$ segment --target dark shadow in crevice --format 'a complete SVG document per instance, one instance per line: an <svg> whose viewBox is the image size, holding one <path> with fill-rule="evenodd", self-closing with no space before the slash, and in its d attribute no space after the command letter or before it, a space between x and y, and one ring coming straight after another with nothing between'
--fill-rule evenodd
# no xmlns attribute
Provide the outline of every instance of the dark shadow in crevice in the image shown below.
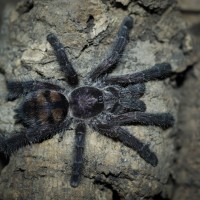
<svg viewBox="0 0 200 200"><path fill-rule="evenodd" d="M187 78L188 73L193 70L193 66L188 66L183 72L179 73L177 73L175 79L176 85L178 88L182 86L183 86L184 83Z"/></svg>
<svg viewBox="0 0 200 200"><path fill-rule="evenodd" d="M87 24L87 28L92 28L94 25L94 19L93 15L89 15L88 17Z"/></svg>
<svg viewBox="0 0 200 200"><path fill-rule="evenodd" d="M5 146L3 145L5 145L4 142L1 142L5 140L3 138L5 137L5 133L1 130L0 131L0 170L6 166L7 165L8 165L10 160L8 155L4 154L2 150L3 150Z"/></svg>
<svg viewBox="0 0 200 200"><path fill-rule="evenodd" d="M118 192L118 191L115 190L111 184L103 182L104 181L98 180L96 179L94 183L95 184L100 185L106 188L111 190L112 192L112 200L121 200L121 198Z"/></svg>
<svg viewBox="0 0 200 200"><path fill-rule="evenodd" d="M16 9L19 14L24 14L29 12L33 9L34 5L34 1L32 0L26 0L24 1L18 5L17 9Z"/></svg>
<svg viewBox="0 0 200 200"><path fill-rule="evenodd" d="M196 37L200 37L200 23L198 23L193 25L189 28L189 32L195 36Z"/></svg>
<svg viewBox="0 0 200 200"><path fill-rule="evenodd" d="M127 10L128 8L129 3L128 5L124 5L120 2L112 2L111 5L116 8L119 8L123 10Z"/></svg>
<svg viewBox="0 0 200 200"><path fill-rule="evenodd" d="M87 25L85 29L84 30L85 33L87 33L91 32L94 26L95 26L94 19L93 15L89 15L86 23Z"/></svg>
<svg viewBox="0 0 200 200"><path fill-rule="evenodd" d="M171 200L168 198L164 198L162 195L162 193L160 193L156 195L151 199L154 200Z"/></svg>
<svg viewBox="0 0 200 200"><path fill-rule="evenodd" d="M0 169L2 169L7 165L9 164L10 159L4 155L5 154L0 153Z"/></svg>
<svg viewBox="0 0 200 200"><path fill-rule="evenodd" d="M93 30L94 25L95 27L95 23L94 20L95 22L93 15L89 15L87 20L86 23L86 27L80 32L89 33ZM88 46L87 44L86 46Z"/></svg>
<svg viewBox="0 0 200 200"><path fill-rule="evenodd" d="M176 184L177 185L175 180L172 175L171 173L168 178L167 185L168 185L173 189L172 194L172 196L176 188ZM157 194L150 199L155 200L171 200L171 197L166 196L165 194L164 196L162 192L161 192Z"/></svg>
<svg viewBox="0 0 200 200"><path fill-rule="evenodd" d="M152 15L154 14L159 15L160 15L166 11L171 5L170 1L168 4L167 6L166 4L166 6L162 8L163 7L155 7L157 6L153 7L151 5L147 6L143 4L145 3L142 3L138 2L138 5L142 8L148 13Z"/></svg>

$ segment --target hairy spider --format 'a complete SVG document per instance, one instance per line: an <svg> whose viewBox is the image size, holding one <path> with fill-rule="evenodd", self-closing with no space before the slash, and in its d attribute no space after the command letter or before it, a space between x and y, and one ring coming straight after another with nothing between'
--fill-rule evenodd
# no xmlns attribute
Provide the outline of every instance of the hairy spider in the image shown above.
<svg viewBox="0 0 200 200"><path fill-rule="evenodd" d="M8 100L13 100L23 95L24 98L15 115L16 121L22 123L25 127L20 131L15 131L10 138L0 137L0 153L9 157L15 151L22 147L35 143L40 143L45 140L52 138L56 134L69 130L70 123L74 123L75 129L75 142L71 181L71 187L77 187L80 181L83 168L83 157L85 142L86 124L101 134L119 141L137 152L146 162L155 167L158 163L157 155L149 149L149 145L144 144L127 131L123 126L132 124L151 125L160 127L166 129L173 126L174 120L173 116L168 113L145 113L146 107L144 102L138 99L145 93L145 87L144 82L155 80L165 79L172 74L170 64L166 63L156 64L152 68L139 72L131 74L115 76L105 76L106 73L117 64L128 41L128 34L133 25L132 17L128 16L124 18L112 47L110 53L85 79L85 85L79 87L78 77L76 72L68 59L63 46L55 35L51 33L47 36L47 40L54 50L58 62L69 84L72 88L70 92L60 86L46 81L33 80L21 82L19 81L7 81L8 92Z"/></svg>

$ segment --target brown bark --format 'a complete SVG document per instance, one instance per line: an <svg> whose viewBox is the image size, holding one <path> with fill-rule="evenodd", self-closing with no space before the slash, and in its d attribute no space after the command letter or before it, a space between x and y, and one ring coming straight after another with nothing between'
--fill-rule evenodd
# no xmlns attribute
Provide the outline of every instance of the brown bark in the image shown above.
<svg viewBox="0 0 200 200"><path fill-rule="evenodd" d="M155 1L125 1L75 0L64 1L60 0L22 1L15 9L10 12L7 32L1 45L1 52L0 69L2 84L7 79L22 79L47 78L58 79L63 84L63 75L59 72L59 68L49 44L47 44L46 37L49 32L55 33L66 46L69 57L79 74L80 79L88 73L100 60L112 42L123 17L130 14L134 17L135 24L130 36L130 41L118 66L112 74L124 74L148 68L158 62L171 62L174 72L181 72L189 65L193 63L196 57L191 57L192 45L190 41L190 35L183 31L185 26L180 14L170 0L159 4ZM68 131L60 143L58 135L48 141L21 149L12 156L8 165L2 170L0 178L0 199L97 199L150 199L163 192L169 195L170 191L166 186L173 168L173 160L175 156L174 143L174 136L175 128L164 131L157 127L133 126L128 129L145 143L150 143L150 148L157 154L159 161L158 166L154 168L147 164L134 151L95 132L88 128L86 139L85 162L82 181L79 187L75 189L70 187L69 182L71 173L72 157L74 138L74 131ZM146 84L146 93L142 99L147 103L147 112L171 112L176 119L178 106L170 80L161 82L155 81ZM20 101L8 102L1 100L0 124L1 130L10 132L21 127L14 124L13 111ZM6 87L1 90L6 93Z"/></svg>
<svg viewBox="0 0 200 200"><path fill-rule="evenodd" d="M174 166L173 173L173 180L175 186L173 193L173 200L179 200L177 199L187 200L185 199L198 200L200 197L200 164L199 160L200 150L199 146L200 144L200 100L200 91L199 87L200 83L200 6L196 0L188 1L184 0L179 2L180 7L183 19L185 20L188 25L187 32L189 32L191 36L193 45L193 49L192 54L196 57L196 61L194 65L189 66L187 70L183 73L181 75L182 84L180 86L177 93L180 100L180 105L178 117L179 118L178 123L179 130L177 134L176 147L177 151L176 158L176 162Z"/></svg>

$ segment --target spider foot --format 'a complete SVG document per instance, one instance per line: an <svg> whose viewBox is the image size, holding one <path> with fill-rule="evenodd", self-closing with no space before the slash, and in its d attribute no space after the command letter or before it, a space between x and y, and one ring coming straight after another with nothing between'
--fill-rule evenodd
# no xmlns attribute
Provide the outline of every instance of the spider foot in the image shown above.
<svg viewBox="0 0 200 200"><path fill-rule="evenodd" d="M149 149L149 145L147 144L148 145L144 145L142 149L138 151L138 153L140 156L142 158L147 162L153 166L154 167L156 167L158 163L158 159L156 155Z"/></svg>
<svg viewBox="0 0 200 200"><path fill-rule="evenodd" d="M73 187L77 187L79 184L81 179L81 175L82 167L83 163L81 162L75 162L73 165L72 174L70 182L70 185Z"/></svg>
<svg viewBox="0 0 200 200"><path fill-rule="evenodd" d="M73 175L71 178L70 185L75 188L76 187L79 185L80 179L79 175Z"/></svg>
<svg viewBox="0 0 200 200"><path fill-rule="evenodd" d="M145 91L145 84L143 83L139 83L134 85L129 85L126 89L130 92L133 98L139 98L144 95Z"/></svg>
<svg viewBox="0 0 200 200"><path fill-rule="evenodd" d="M126 16L123 21L122 24L122 26L124 26L128 28L129 29L131 29L133 26L133 18L129 16Z"/></svg>

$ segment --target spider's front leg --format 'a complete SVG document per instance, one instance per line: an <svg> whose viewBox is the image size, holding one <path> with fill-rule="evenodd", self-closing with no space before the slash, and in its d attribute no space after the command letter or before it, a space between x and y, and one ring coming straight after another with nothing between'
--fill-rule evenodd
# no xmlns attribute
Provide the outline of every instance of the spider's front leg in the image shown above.
<svg viewBox="0 0 200 200"><path fill-rule="evenodd" d="M120 85L126 85L131 83L133 84L146 82L154 80L161 80L171 76L172 75L172 71L171 66L169 63L162 63L154 65L152 68L151 68L140 72L118 76L113 76L107 77L104 79L104 83L107 85L117 84Z"/></svg>
<svg viewBox="0 0 200 200"><path fill-rule="evenodd" d="M121 125L136 124L149 125L161 127L161 128L166 129L173 126L174 122L174 120L173 116L169 113L155 113L137 112L128 112L124 114L114 115L110 115L106 118L105 123L108 125Z"/></svg>
<svg viewBox="0 0 200 200"><path fill-rule="evenodd" d="M89 74L88 78L90 81L94 81L98 78L104 74L109 71L110 67L111 68L117 63L121 56L123 52L128 41L128 37L129 31L132 27L133 25L133 21L132 17L128 16L126 16L123 21L118 32L116 40L114 42L109 55L103 61Z"/></svg>
<svg viewBox="0 0 200 200"><path fill-rule="evenodd" d="M100 133L115 140L117 140L121 142L128 147L129 147L136 151L140 156L142 158L148 163L155 167L158 163L158 161L157 157L154 152L153 152L149 149L149 145L143 143L135 137L132 135L126 130L118 126L113 126L102 124L101 122L97 122L91 125L94 129L95 130Z"/></svg>
<svg viewBox="0 0 200 200"><path fill-rule="evenodd" d="M52 33L47 36L47 40L53 48L54 49L57 60L68 81L69 84L73 86L77 85L78 83L78 77L76 72L72 66L71 62L68 59L67 55L66 55L64 47L60 42L56 36Z"/></svg>
<svg viewBox="0 0 200 200"><path fill-rule="evenodd" d="M57 85L55 85L51 83L39 81L35 81L29 80L31 81L26 81L22 82L18 81L7 81L7 88L9 93L8 94L7 99L10 101L14 100L18 98L23 95L26 95L27 93L39 90L44 89L50 90L63 91L64 89Z"/></svg>
<svg viewBox="0 0 200 200"><path fill-rule="evenodd" d="M74 158L73 162L72 171L71 181L70 183L72 187L77 187L80 181L81 175L83 168L83 157L85 144L85 140L86 128L85 124L79 121L75 129L75 141Z"/></svg>

